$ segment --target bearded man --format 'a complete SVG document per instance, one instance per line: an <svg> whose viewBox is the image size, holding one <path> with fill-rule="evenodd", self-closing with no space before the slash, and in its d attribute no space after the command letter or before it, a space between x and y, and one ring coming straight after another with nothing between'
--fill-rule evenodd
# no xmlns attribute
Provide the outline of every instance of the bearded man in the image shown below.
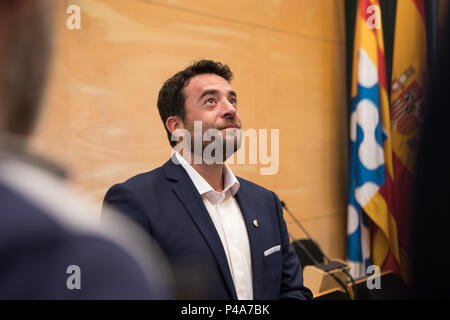
<svg viewBox="0 0 450 320"><path fill-rule="evenodd" d="M179 287L187 298L248 300L257 299L312 299L311 291L303 286L302 270L298 257L291 246L279 199L275 193L253 183L235 176L224 162L240 147L242 122L237 107L237 95L230 84L233 74L227 65L209 60L199 60L166 81L159 92L158 109L172 147L176 150L172 158L161 167L149 172L140 174L110 188L105 197L105 204L113 206L137 222L152 235L170 261L178 275Z"/></svg>

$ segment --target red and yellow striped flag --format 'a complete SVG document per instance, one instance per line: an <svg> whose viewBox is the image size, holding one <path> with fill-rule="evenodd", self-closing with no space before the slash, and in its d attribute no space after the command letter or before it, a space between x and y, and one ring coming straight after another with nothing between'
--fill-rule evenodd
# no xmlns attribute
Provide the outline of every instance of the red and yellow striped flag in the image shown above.
<svg viewBox="0 0 450 320"><path fill-rule="evenodd" d="M392 156L393 170L393 179L387 182L390 186L388 197L389 208L396 222L398 238L398 252L389 251L384 247L379 250L375 264L383 264L384 269L388 269L401 273L405 281L410 278L409 256L411 251L410 230L412 190L416 156L418 148L423 117L423 108L425 93L425 86L427 79L427 48L424 4L423 0L398 0L397 5L395 29L393 65L390 103Z"/></svg>

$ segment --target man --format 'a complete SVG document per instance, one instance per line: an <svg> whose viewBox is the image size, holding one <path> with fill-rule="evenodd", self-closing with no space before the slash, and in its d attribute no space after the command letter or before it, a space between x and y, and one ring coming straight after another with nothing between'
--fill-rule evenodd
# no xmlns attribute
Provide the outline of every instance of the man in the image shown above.
<svg viewBox="0 0 450 320"><path fill-rule="evenodd" d="M108 225L108 233L101 230L97 221L93 220L96 211L69 190L63 178L63 171L47 161L32 155L27 151L26 143L39 111L47 70L51 45L51 26L54 0L0 0L0 299L158 299L171 297L167 282L169 277L164 270L166 266L151 244L147 235L135 225L123 220L119 227L113 213L108 214L115 220ZM122 235L116 232L120 228Z"/></svg>
<svg viewBox="0 0 450 320"><path fill-rule="evenodd" d="M227 65L202 59L176 74L165 82L159 93L158 108L172 146L178 150L169 161L159 168L136 176L123 183L113 186L105 195L105 203L114 206L144 227L157 241L179 274L178 279L184 280L183 270L197 271L196 298L228 299L280 299L284 298L311 299L311 292L302 285L302 270L298 259L290 244L280 202L274 193L248 181L235 177L224 161L237 150L240 144L241 119L237 110L237 96L230 84L233 75Z"/></svg>

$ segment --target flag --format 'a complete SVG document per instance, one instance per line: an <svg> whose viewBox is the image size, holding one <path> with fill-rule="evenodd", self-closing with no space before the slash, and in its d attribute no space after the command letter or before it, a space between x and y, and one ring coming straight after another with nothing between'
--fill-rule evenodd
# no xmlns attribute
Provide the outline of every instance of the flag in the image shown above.
<svg viewBox="0 0 450 320"><path fill-rule="evenodd" d="M396 223L388 207L389 193L384 192L389 186L385 182L393 177L392 149L391 144L389 104L387 92L387 86L381 16L378 0L360 0L357 7L355 27L351 97L350 134L350 171L347 231L348 240L347 245L347 260L351 268L350 272L354 278L360 278L366 275L367 267L372 264L372 255L373 247L371 239L371 232L372 226L381 231L376 241L390 248L396 257L398 255Z"/></svg>
<svg viewBox="0 0 450 320"><path fill-rule="evenodd" d="M424 111L425 87L428 76L427 65L427 40L424 4L424 0L398 0L397 4L395 30L390 103L392 154L392 158L394 173L393 180L388 182L391 186L391 198L390 209L394 217L397 226L398 240L398 252L394 253L388 248L387 243L380 243L374 263L382 265L384 269L388 269L402 274L404 280L408 281L410 277L409 259L411 252L411 229L410 222L412 217L411 213L412 191L417 153L420 141L420 136ZM382 237L378 232L374 237Z"/></svg>

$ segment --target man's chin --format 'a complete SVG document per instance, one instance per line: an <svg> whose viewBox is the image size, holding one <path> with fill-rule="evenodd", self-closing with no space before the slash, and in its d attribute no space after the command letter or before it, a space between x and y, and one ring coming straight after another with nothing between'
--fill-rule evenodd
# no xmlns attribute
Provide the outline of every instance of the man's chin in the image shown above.
<svg viewBox="0 0 450 320"><path fill-rule="evenodd" d="M203 145L202 152L202 157L206 164L223 164L228 159L234 155L240 147L240 143L236 141L228 141L228 145L225 140L222 144L214 145L214 142L209 143Z"/></svg>

